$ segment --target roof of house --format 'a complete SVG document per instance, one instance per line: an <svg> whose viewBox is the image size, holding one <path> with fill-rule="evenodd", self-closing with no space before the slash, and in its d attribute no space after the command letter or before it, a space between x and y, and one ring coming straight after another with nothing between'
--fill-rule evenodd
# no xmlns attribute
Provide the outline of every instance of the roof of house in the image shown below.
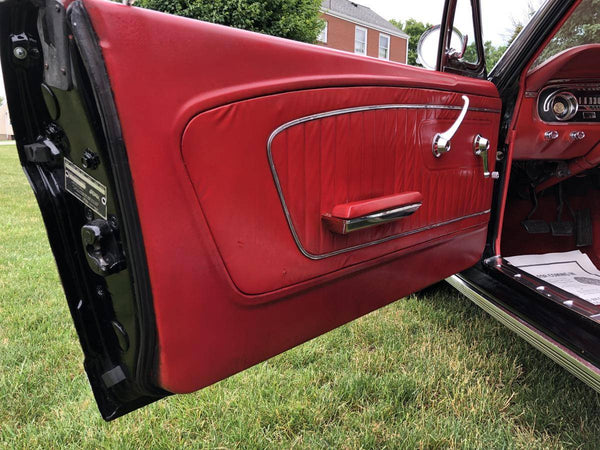
<svg viewBox="0 0 600 450"><path fill-rule="evenodd" d="M322 0L322 8L325 12L333 14L360 24L381 30L398 36L409 37L407 35L388 21L367 7L348 0Z"/></svg>

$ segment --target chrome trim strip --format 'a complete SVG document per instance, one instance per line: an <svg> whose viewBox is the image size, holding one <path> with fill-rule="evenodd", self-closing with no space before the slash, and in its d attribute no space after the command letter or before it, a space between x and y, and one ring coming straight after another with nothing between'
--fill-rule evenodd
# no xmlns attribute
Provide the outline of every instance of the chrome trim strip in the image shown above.
<svg viewBox="0 0 600 450"><path fill-rule="evenodd" d="M495 319L497 320L526 341L593 389L600 393L600 369L581 357L577 354L509 311L495 304L499 301L487 292L479 292L459 275L453 275L445 280L452 286Z"/></svg>
<svg viewBox="0 0 600 450"><path fill-rule="evenodd" d="M439 223L435 224L429 226L358 245L323 254L312 254L305 249L300 241L292 221L290 213L285 200L278 175L274 163L272 155L272 144L276 136L290 127L311 121L334 116L367 111L377 110L408 109L413 110L417 109L434 110L462 110L462 106L444 105L410 104L389 104L385 105L374 105L341 109L319 113L299 118L283 124L274 130L269 137L267 143L267 154L268 160L274 181L286 219L296 245L303 255L310 259L319 260L382 243L395 239L453 223L462 220L490 213L491 209ZM469 111L492 113L500 113L500 110L484 108L471 108L470 106Z"/></svg>
<svg viewBox="0 0 600 450"><path fill-rule="evenodd" d="M344 235L352 232L396 221L414 214L422 205L422 203L415 203L381 211L350 219L334 217L329 214L323 215L322 219L333 232Z"/></svg>
<svg viewBox="0 0 600 450"><path fill-rule="evenodd" d="M549 80L544 87L549 86L553 87L560 86L579 86L596 88L600 88L600 81L593 79L556 79L552 80Z"/></svg>
<svg viewBox="0 0 600 450"><path fill-rule="evenodd" d="M594 305L582 299L575 295L561 289L511 264L500 256L494 256L483 261L483 263L492 270L497 271L528 289L532 293L536 295L540 295L555 303L572 310L585 317L597 321L594 316L600 314L600 306Z"/></svg>

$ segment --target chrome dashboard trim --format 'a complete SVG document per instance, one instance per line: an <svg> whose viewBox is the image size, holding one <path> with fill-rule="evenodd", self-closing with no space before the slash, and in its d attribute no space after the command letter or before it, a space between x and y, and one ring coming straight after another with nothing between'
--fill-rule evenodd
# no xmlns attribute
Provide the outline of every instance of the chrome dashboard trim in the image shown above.
<svg viewBox="0 0 600 450"><path fill-rule="evenodd" d="M315 114L296 119L283 124L274 130L270 135L267 141L267 157L276 188L283 210L284 214L294 240L301 253L306 257L313 260L319 260L387 242L396 239L475 217L491 213L491 209L433 224L424 227L393 235L380 239L322 254L313 254L306 250L301 242L294 225L283 192L278 174L272 156L272 143L277 136L288 128L304 123L334 116L368 111L401 109L416 110L462 110L463 106L445 105L413 104L385 104L383 105L371 105L334 110ZM469 107L469 111L499 114L501 110L485 108Z"/></svg>
<svg viewBox="0 0 600 450"><path fill-rule="evenodd" d="M551 337L508 310L500 306L501 302L488 292L479 289L457 274L445 279L448 283L491 316L516 334L537 349L596 391L600 393L600 369Z"/></svg>
<svg viewBox="0 0 600 450"><path fill-rule="evenodd" d="M579 110L579 103L576 96L568 90L564 89L560 89L553 93L548 96L544 102L543 107L544 112L551 112L559 122L567 122L574 118ZM551 108L551 105L557 97L563 97L568 104L568 109L564 117L558 117L557 114L558 114L555 110Z"/></svg>
<svg viewBox="0 0 600 450"><path fill-rule="evenodd" d="M600 83L596 80L578 80L559 79L548 81L537 93L534 91L526 91L525 96L529 98L536 98L536 114L538 119L547 124L560 124L564 125L581 124L597 124L600 122L587 122L583 121L573 122L569 122L569 120L551 122L543 120L539 114L540 102L543 93L549 90L556 90L557 93L574 89L587 89L600 91ZM600 109L591 110L587 108L587 105L580 105L578 101L578 109L583 110L596 112L600 115Z"/></svg>

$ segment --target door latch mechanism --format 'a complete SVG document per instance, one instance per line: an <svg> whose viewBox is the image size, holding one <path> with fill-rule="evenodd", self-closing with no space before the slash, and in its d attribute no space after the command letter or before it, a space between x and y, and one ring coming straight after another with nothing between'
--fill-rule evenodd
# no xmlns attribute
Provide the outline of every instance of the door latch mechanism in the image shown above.
<svg viewBox="0 0 600 450"><path fill-rule="evenodd" d="M499 178L498 172L489 172L489 154L490 144L489 140L478 134L474 139L473 148L474 146L474 154L482 158L483 168L483 174L484 178L491 178L495 179Z"/></svg>
<svg viewBox="0 0 600 450"><path fill-rule="evenodd" d="M114 233L115 231L109 222L104 220L98 219L87 224L82 227L81 234L87 260L90 266L94 272L102 276L106 276L120 271L125 268L125 259L119 245Z"/></svg>
<svg viewBox="0 0 600 450"><path fill-rule="evenodd" d="M451 127L446 131L442 133L437 133L434 137L432 146L432 150L435 157L438 158L451 150L451 140L461 125L465 117L468 110L470 101L468 97L463 95L462 98L464 104L460 113L459 116Z"/></svg>

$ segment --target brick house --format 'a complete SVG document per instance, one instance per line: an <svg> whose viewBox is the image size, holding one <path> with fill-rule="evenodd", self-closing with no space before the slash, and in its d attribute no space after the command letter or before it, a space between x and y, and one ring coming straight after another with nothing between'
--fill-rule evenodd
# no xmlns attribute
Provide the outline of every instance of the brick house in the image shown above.
<svg viewBox="0 0 600 450"><path fill-rule="evenodd" d="M7 102L5 101L0 107L0 141L9 140L14 140L14 133L11 122L9 114Z"/></svg>
<svg viewBox="0 0 600 450"><path fill-rule="evenodd" d="M409 36L367 7L358 4L348 0L322 0L321 17L327 23L318 39L319 45L355 53L367 56L389 60L406 64L407 58L408 42Z"/></svg>

